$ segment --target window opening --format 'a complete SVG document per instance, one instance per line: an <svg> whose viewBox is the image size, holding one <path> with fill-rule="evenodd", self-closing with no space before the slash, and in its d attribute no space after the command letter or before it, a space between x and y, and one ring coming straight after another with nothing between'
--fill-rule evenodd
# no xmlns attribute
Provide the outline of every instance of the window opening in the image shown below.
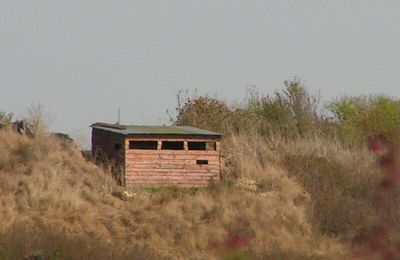
<svg viewBox="0 0 400 260"><path fill-rule="evenodd" d="M157 150L158 141L129 141L129 149L147 150Z"/></svg>
<svg viewBox="0 0 400 260"><path fill-rule="evenodd" d="M208 165L208 160L196 160L196 164L201 165Z"/></svg>
<svg viewBox="0 0 400 260"><path fill-rule="evenodd" d="M207 142L201 141L203 142L195 141L189 141L188 144L188 149L191 150L200 150L215 151L216 149L216 142Z"/></svg>
<svg viewBox="0 0 400 260"><path fill-rule="evenodd" d="M162 144L161 149L164 150L184 150L184 142L182 141L163 141Z"/></svg>

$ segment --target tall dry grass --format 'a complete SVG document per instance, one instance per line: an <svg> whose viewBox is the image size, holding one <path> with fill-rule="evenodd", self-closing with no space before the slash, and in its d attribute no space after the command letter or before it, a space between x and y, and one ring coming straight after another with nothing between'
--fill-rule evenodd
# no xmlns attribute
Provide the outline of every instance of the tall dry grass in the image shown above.
<svg viewBox="0 0 400 260"><path fill-rule="evenodd" d="M112 239L107 228L110 220L115 214L114 204L120 202L111 196L110 191L114 185L112 180L98 168L83 159L79 150L73 145L46 134L41 135L32 139L15 133L10 130L2 130L0 134L0 232L5 235L0 246L0 256L11 259L27 257L36 252L45 250L44 256L51 257L47 254L56 254L60 248L52 248L57 244L52 237L59 237L58 243L62 244L63 237L72 238L77 237L86 241L89 237L93 238L92 246L98 243L110 243ZM76 249L81 252L87 245L76 244ZM106 207L111 205L108 209L99 214L100 207ZM70 252L71 257L75 254ZM18 244L18 249L14 250Z"/></svg>
<svg viewBox="0 0 400 260"><path fill-rule="evenodd" d="M342 252L346 255L346 247L359 250L357 241L364 241L361 250L363 257L372 251L377 259L381 256L386 259L395 259L399 254L400 237L399 232L400 206L399 199L398 164L400 160L397 150L390 145L379 154L372 154L366 146L350 146L334 139L325 139L318 136L304 138L300 137L288 140L278 135L270 138L251 132L244 134L232 134L225 143L225 164L227 169L225 178L232 178L242 186L263 194L266 189L269 193L271 188L283 193L294 202L303 201L301 210L305 210L305 214L300 214L311 229L311 233L320 236L319 241L337 239L344 247ZM286 202L286 214L290 213L291 204ZM382 188L385 193L385 203L381 202ZM289 238L285 244L291 244ZM271 169L282 169L277 172ZM337 254L336 258L344 257Z"/></svg>
<svg viewBox="0 0 400 260"><path fill-rule="evenodd" d="M41 126L31 138L19 135L7 128L12 118L0 113L1 128L0 135L0 259L91 259L343 259L351 256L355 247L363 255L379 242L379 251L388 252L400 241L400 216L399 191L388 180L398 173L399 158L386 158L393 153L373 155L359 142L346 141L341 130L344 126L342 121L330 119L318 110L318 100L296 81L286 82L284 91L265 96L252 95L244 104L231 106L215 98L194 96L179 99L176 118L171 119L175 125L187 124L224 133L222 169L222 181L201 189L185 189L171 188L125 189L116 185L107 171L85 160L73 144L50 135ZM391 207L382 208L375 200L381 186L389 184L393 186L388 200ZM385 239L370 238L381 234ZM383 222L388 229L378 229ZM388 161L395 165L388 170ZM354 241L362 241L357 246ZM377 167L377 160L382 167Z"/></svg>
<svg viewBox="0 0 400 260"><path fill-rule="evenodd" d="M226 257L239 256L256 259L274 258L285 259L303 258L318 259L338 259L349 253L350 246L317 230L308 212L313 203L310 194L297 179L288 172L280 154L271 148L268 140L256 135L234 135L224 141L224 181L202 189L131 189L132 197L123 197L124 189L115 185L104 171L82 158L81 154L74 145L48 135L42 135L31 139L6 130L0 132L0 258L11 259L20 259L37 256L58 259L86 258L153 259L214 259Z"/></svg>

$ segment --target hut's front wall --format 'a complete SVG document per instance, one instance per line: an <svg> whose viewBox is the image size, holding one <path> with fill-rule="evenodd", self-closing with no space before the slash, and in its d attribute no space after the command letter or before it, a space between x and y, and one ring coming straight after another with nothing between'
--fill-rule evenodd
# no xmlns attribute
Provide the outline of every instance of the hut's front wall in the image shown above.
<svg viewBox="0 0 400 260"><path fill-rule="evenodd" d="M144 185L167 186L174 185L184 187L206 186L212 180L219 181L220 177L220 143L218 140L202 139L185 139L157 138L127 138L125 141L125 180L127 185ZM209 150L189 150L188 142L207 142L212 145L215 144L215 148ZM172 143L167 143L163 145L163 142L183 142L183 150L169 150L167 146ZM146 144L146 140L150 146L146 149L135 149L135 143L140 148L140 144ZM191 143L191 149L193 149L193 143ZM153 146L150 145L153 140ZM136 141L140 142L134 143Z"/></svg>

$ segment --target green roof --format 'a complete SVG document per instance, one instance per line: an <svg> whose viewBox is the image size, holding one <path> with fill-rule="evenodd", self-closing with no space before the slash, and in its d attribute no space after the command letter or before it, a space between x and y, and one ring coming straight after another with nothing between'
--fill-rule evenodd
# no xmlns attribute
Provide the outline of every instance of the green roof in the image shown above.
<svg viewBox="0 0 400 260"><path fill-rule="evenodd" d="M220 137L221 134L214 132L193 127L187 126L161 126L127 125L112 124L102 123L95 123L90 126L94 128L121 134L124 135L177 135L200 136L209 136Z"/></svg>

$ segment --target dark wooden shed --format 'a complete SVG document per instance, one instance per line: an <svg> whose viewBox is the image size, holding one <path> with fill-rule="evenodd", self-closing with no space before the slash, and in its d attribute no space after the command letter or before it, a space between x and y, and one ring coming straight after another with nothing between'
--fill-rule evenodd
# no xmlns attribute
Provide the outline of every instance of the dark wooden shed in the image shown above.
<svg viewBox="0 0 400 260"><path fill-rule="evenodd" d="M221 134L188 126L145 126L96 123L92 126L92 154L96 157L105 159L111 167L114 175L122 185L161 186L176 186L187 187L206 186L211 180L220 181L220 144Z"/></svg>

